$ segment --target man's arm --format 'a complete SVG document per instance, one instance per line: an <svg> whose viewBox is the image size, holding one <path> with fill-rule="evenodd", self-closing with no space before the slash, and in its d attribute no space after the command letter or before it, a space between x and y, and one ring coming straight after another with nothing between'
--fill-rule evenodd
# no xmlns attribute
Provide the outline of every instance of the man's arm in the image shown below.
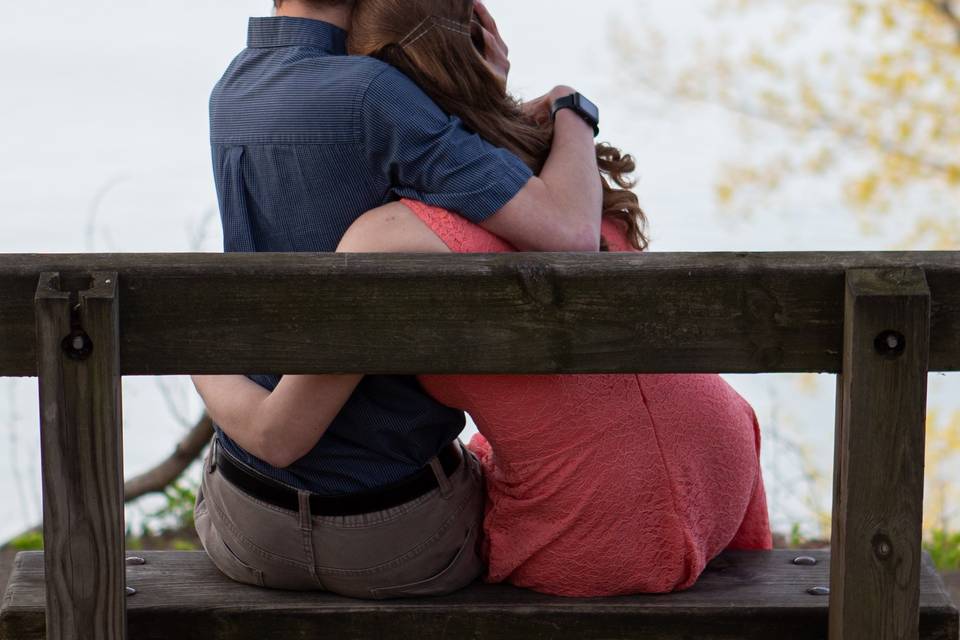
<svg viewBox="0 0 960 640"><path fill-rule="evenodd" d="M494 215L480 225L508 241L521 250L550 251L597 251L599 247L603 195L594 142L594 132L581 118L568 109L557 112L553 145L547 161L540 175L532 177L519 193ZM551 105L558 99L575 92L570 87L558 87L539 101L546 105Z"/></svg>
<svg viewBox="0 0 960 640"><path fill-rule="evenodd" d="M583 122L564 109L558 114L555 125L555 137L549 158L540 176L532 178L516 196L491 218L482 223L483 227L509 241L518 248L545 251L598 251L600 238L600 212L602 205L602 188L597 178L598 170L592 131L588 136L583 131ZM484 56L490 69L506 89L510 69L509 50L494 18L484 4L479 0L475 4L476 17L482 28L484 40ZM524 111L544 124L548 124L554 101L574 93L573 89L561 86L542 97L524 104Z"/></svg>
<svg viewBox="0 0 960 640"><path fill-rule="evenodd" d="M373 175L389 176L393 194L451 210L503 237L521 250L546 251L598 251L602 208L602 186L597 164L592 129L568 109L557 113L554 147L540 176L536 175L512 153L493 146L465 129L461 121L444 113L423 91L394 68L386 68L371 81L362 104L363 146ZM569 87L558 87L549 96L558 98L574 92Z"/></svg>

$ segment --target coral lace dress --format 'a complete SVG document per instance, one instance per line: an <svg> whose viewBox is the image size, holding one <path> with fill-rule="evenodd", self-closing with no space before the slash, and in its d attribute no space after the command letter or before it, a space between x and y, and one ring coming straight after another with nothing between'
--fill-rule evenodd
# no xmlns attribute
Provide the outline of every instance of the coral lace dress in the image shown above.
<svg viewBox="0 0 960 640"><path fill-rule="evenodd" d="M752 407L717 375L618 375L452 375L420 377L423 387L440 402L469 412L481 433L469 445L483 464L488 492L485 533L490 582L506 582L554 595L583 596L668 592L692 587L708 562L725 549L767 549L772 546L763 481L759 465L760 431ZM403 202L455 252L499 252L515 250L501 239L451 213L409 200ZM603 234L612 251L633 250L616 224L604 222Z"/></svg>

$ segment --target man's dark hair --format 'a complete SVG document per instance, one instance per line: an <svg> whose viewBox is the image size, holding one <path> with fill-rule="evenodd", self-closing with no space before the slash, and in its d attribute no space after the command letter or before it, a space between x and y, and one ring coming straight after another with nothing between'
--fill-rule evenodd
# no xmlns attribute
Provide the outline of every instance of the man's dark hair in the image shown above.
<svg viewBox="0 0 960 640"><path fill-rule="evenodd" d="M354 0L302 0L307 4L320 8L321 7L330 7L354 4ZM279 7L284 0L274 0L274 6Z"/></svg>

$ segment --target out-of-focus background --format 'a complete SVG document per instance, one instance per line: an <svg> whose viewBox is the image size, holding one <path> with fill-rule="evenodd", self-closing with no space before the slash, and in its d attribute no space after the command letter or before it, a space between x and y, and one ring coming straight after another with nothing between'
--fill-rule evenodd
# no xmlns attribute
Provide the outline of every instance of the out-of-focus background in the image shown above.
<svg viewBox="0 0 960 640"><path fill-rule="evenodd" d="M560 83L572 85L602 106L603 137L635 155L638 167L638 193L652 223L653 251L960 249L960 2L945 0L623 0L487 0L511 48L513 92L531 98ZM247 16L269 14L270 0L142 0L138 2L35 0L0 8L0 252L219 251L221 240L207 144L207 100L210 89L245 41ZM729 380L754 404L764 429L763 462L773 524L792 545L829 536L834 390L833 376L730 376ZM0 379L0 543L15 538L15 547L37 545L37 535L22 535L41 515L36 382ZM928 547L944 569L960 565L960 376L932 375L924 530ZM126 379L124 389L126 473L131 476L154 467L191 430L203 411L187 379ZM139 500L127 510L131 540L167 531L173 545L190 546L181 536L199 474L193 469L165 491Z"/></svg>

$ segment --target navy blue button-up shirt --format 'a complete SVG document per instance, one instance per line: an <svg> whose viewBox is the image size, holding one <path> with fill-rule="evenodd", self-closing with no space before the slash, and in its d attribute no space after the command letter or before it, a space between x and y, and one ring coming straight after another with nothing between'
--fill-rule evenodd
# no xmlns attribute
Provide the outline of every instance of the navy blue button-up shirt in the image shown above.
<svg viewBox="0 0 960 640"><path fill-rule="evenodd" d="M413 198L457 212L478 223L502 208L530 180L531 172L518 158L467 131L459 120L442 112L412 81L392 67L374 59L345 55L346 32L321 21L277 17L250 19L248 47L236 57L212 93L210 107L213 165L223 227L225 251L313 252L334 251L346 229L364 212L400 197ZM298 488L324 494L354 493L402 479L420 469L464 428L464 415L431 400L413 377L366 376L317 446L289 469L279 470L249 454L218 430L218 436L226 451L264 474ZM250 376L267 389L274 389L280 379L273 376Z"/></svg>

